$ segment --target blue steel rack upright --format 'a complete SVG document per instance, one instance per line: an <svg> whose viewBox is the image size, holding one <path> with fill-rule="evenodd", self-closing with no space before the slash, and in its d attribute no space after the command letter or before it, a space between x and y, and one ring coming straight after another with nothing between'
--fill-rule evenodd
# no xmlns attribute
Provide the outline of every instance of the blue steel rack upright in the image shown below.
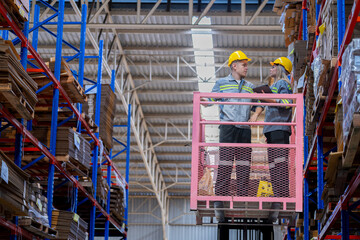
<svg viewBox="0 0 360 240"><path fill-rule="evenodd" d="M330 106L331 100L335 91L337 81L341 71L341 58L346 45L350 43L352 34L360 11L360 0L355 0L352 15L349 16L348 26L345 26L345 0L337 0L337 14L338 20L337 24L338 36L338 58L333 75L331 79L330 86L316 130L316 134L310 151L308 151L308 140L304 132L304 239L309 240L309 200L315 201L310 197L308 182L308 174L315 150L315 143L317 148L317 200L316 202L318 211L319 210L324 208L321 194L324 188L323 171L324 157L328 155L329 152L324 154L323 149L322 127L324 126L325 119ZM318 239L323 240L325 237L336 238L340 236L330 236L326 235L329 230L341 212L341 239L350 240L349 229L349 216L352 216L355 220L359 221L357 216L352 215L351 210L357 207L360 203L360 201L358 201L351 206L348 206L348 202L358 186L360 185L360 174L358 174L349 185L346 189L344 194L340 198L335 209L322 229L321 228L320 221L318 221ZM322 0L321 4L316 4L316 33L318 33L319 26L322 25L321 12L326 0ZM306 0L303 0L303 24L302 28L303 34L303 40L307 40L307 23L304 22L307 17ZM313 61L313 52L311 50L310 63ZM315 40L312 50L315 50L316 40ZM305 121L306 111L304 111L304 125ZM338 85L339 91L341 86L341 81ZM306 87L305 86L304 95L306 91Z"/></svg>
<svg viewBox="0 0 360 240"><path fill-rule="evenodd" d="M49 223L51 223L55 167L69 180L74 184L76 190L74 211L76 212L77 205L77 189L81 190L93 204L91 211L90 234L90 239L94 239L95 229L95 218L96 207L107 218L107 225L110 222L126 237L126 231L120 226L110 217L109 212L104 210L96 200L96 173L93 177L95 192L93 197L79 184L76 178L65 171L55 158L57 127L64 122L57 124L59 99L60 93L67 103L70 109L74 112L73 116L77 116L79 125L84 127L86 132L91 136L95 144L93 162L93 173L97 171L98 161L98 148L100 143L98 139L98 133L94 134L81 115L81 105L78 104L77 108L72 105L71 101L57 79L60 79L60 75L62 51L62 44L64 43L78 52L73 56L67 58L67 62L79 57L79 69L78 78L79 82L83 87L84 71L85 47L86 16L87 7L84 3L82 7L82 21L77 24L81 24L80 50L77 49L63 39L63 32L64 18L65 0L58 1L59 8L58 10L51 6L43 0L38 1L56 12L44 21L39 22L39 6L35 7L34 27L28 31L28 22L26 22L24 33L19 30L18 26L14 24L1 2L0 5L0 12L11 28L13 33L19 37L13 40L14 45L22 42L21 61L25 69L28 63L36 68L37 67L28 60L27 49L28 47L33 57L38 62L52 82L37 91L39 92L50 86L54 85L53 96L53 107L51 125L51 130L50 151L47 150L23 125L22 121L18 121L0 105L0 114L12 124L17 130L17 150L16 164L21 165L22 142L21 138L27 138L44 154L25 167L29 167L46 156L49 160L48 191L47 189ZM37 52L38 32L39 27L56 37L55 75L48 68ZM99 56L94 57L99 59L99 65L98 78L96 84L98 92L97 110L95 114L95 121L99 127L101 90L102 44L100 40ZM109 157L104 153L109 168L113 168L127 190L127 184ZM46 24L54 24L54 22L49 22L56 17L58 17L57 26L57 34L53 33L44 26ZM22 235L22 230L0 219L1 224L12 228L16 235ZM32 45L29 45L28 36L29 32L33 32L33 40ZM7 31L3 31L1 35L7 37ZM111 174L107 176L109 182ZM31 125L30 121L27 126ZM23 236L29 237L28 234ZM77 130L81 131L81 127ZM88 79L86 80L95 83Z"/></svg>

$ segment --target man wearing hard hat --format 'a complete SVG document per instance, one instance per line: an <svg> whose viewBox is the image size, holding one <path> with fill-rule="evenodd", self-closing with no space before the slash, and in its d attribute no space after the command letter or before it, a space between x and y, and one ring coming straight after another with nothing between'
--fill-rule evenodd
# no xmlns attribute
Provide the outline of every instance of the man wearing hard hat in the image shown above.
<svg viewBox="0 0 360 240"><path fill-rule="evenodd" d="M215 188L215 194L218 196L229 196L229 188L234 158L236 163L236 196L248 196L250 168L251 160L251 148L242 148L220 147L220 158ZM228 62L231 72L227 77L217 80L211 92L222 93L253 93L254 85L244 79L246 77L248 69L248 62L252 60L246 56L242 51L235 51L230 56ZM227 122L255 122L262 111L262 107L257 107L251 116L251 105L220 105L220 120ZM249 125L220 125L220 143L251 143L251 130ZM211 101L246 102L252 102L258 100L239 98L232 98L230 99L211 99ZM223 211L214 211L219 222L224 222L224 217ZM223 202L214 202L214 208L223 208Z"/></svg>

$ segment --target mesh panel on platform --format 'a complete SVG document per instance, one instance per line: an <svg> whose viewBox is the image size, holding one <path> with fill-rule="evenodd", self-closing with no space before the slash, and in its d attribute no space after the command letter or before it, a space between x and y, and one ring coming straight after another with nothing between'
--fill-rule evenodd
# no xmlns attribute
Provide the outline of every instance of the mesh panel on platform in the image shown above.
<svg viewBox="0 0 360 240"><path fill-rule="evenodd" d="M199 180L198 196L207 196L211 195L222 196L253 197L273 197L284 198L295 197L295 149L287 148L285 144L283 148L274 148L226 147L200 147L199 152Z"/></svg>

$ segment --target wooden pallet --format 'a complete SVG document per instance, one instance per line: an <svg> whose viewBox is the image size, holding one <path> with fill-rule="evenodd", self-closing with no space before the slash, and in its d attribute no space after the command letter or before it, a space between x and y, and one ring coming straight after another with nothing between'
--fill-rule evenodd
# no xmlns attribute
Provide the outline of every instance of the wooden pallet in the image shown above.
<svg viewBox="0 0 360 240"><path fill-rule="evenodd" d="M39 236L49 239L57 239L57 231L54 229L44 225L38 222L31 218L20 218L18 222L19 226L20 226L32 233Z"/></svg>
<svg viewBox="0 0 360 240"><path fill-rule="evenodd" d="M4 103L7 108L11 111L17 113L14 115L18 115L27 120L30 120L34 118L34 110L23 96L19 95L21 96L16 95L14 91L13 90L13 84L9 83L5 84L0 84L0 95L2 95L3 99L6 99Z"/></svg>
<svg viewBox="0 0 360 240"><path fill-rule="evenodd" d="M94 133L97 132L98 132L98 127L95 123L91 117L89 117L89 115L85 113L82 113L81 115L84 120L86 121L89 126L93 131Z"/></svg>
<svg viewBox="0 0 360 240"><path fill-rule="evenodd" d="M62 166L69 172L73 175L87 177L89 173L89 169L88 169L82 164L68 155L64 156L56 156L56 157L59 162L62 162Z"/></svg>

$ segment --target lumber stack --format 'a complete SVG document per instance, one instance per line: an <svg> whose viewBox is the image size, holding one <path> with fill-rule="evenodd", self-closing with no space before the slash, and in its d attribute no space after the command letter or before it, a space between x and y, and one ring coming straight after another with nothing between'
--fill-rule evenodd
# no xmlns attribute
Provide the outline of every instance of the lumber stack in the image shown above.
<svg viewBox="0 0 360 240"><path fill-rule="evenodd" d="M85 240L87 235L87 223L83 220L76 214L72 212L65 211L59 210L54 210L52 213L52 227L58 231L58 238L56 239Z"/></svg>
<svg viewBox="0 0 360 240"><path fill-rule="evenodd" d="M10 159L0 150L0 170L1 174L0 181L0 214L6 217L11 219L12 216L27 216L29 208L28 208L27 204L29 201L29 186L28 182L29 176Z"/></svg>
<svg viewBox="0 0 360 240"><path fill-rule="evenodd" d="M7 109L17 117L27 119L25 120L30 120L34 118L34 112L35 106L38 101L36 94L38 87L37 83L31 78L21 65L19 61L19 57L11 41L6 41L0 38L0 103L4 105Z"/></svg>
<svg viewBox="0 0 360 240"><path fill-rule="evenodd" d="M110 215L116 220L120 223L124 220L124 207L125 209L124 202L124 195L123 188L115 185L111 187L110 192Z"/></svg>
<svg viewBox="0 0 360 240"><path fill-rule="evenodd" d="M113 127L115 115L115 109L116 97L109 84L103 84L101 88L101 95L100 114L100 118L99 135L103 142L106 148L111 149L113 145L113 139L112 141L113 131ZM95 114L93 114L95 111L96 99L92 105L92 101L83 105L83 111L89 115L95 121Z"/></svg>

